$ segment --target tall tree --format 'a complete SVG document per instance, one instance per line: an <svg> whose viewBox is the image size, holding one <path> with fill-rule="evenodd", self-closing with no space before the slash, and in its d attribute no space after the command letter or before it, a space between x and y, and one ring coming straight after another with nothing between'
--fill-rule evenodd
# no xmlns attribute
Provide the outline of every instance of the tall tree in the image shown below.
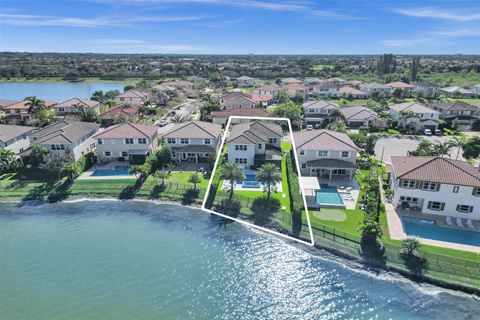
<svg viewBox="0 0 480 320"><path fill-rule="evenodd" d="M271 194L272 190L276 185L277 183L281 182L281 174L278 168L275 164L271 163L266 163L261 166L258 170L256 175L256 179L264 185L264 189L267 193L267 197L269 198Z"/></svg>
<svg viewBox="0 0 480 320"><path fill-rule="evenodd" d="M387 74L389 74L395 72L396 66L396 60L393 54L384 54L379 57L377 64L377 72L380 77L382 77Z"/></svg>
<svg viewBox="0 0 480 320"><path fill-rule="evenodd" d="M44 101L40 99L35 96L34 96L27 98L28 102L24 105L28 107L28 112L31 113L36 113L41 111L45 109L45 105Z"/></svg>
<svg viewBox="0 0 480 320"><path fill-rule="evenodd" d="M473 136L469 141L464 144L462 156L466 159L470 160L471 159L476 159L480 157L480 136Z"/></svg>
<svg viewBox="0 0 480 320"><path fill-rule="evenodd" d="M420 67L420 57L413 57L412 60L412 62L410 66L410 80L413 82L418 80L418 74Z"/></svg>
<svg viewBox="0 0 480 320"><path fill-rule="evenodd" d="M244 180L245 176L242 170L240 169L239 164L231 162L226 162L228 163L223 164L220 170L220 179L227 180L229 181L230 185L230 193L229 198L231 199L233 196L235 182L238 180Z"/></svg>
<svg viewBox="0 0 480 320"><path fill-rule="evenodd" d="M1 172L15 168L18 166L18 163L14 152L8 149L0 149L0 172Z"/></svg>

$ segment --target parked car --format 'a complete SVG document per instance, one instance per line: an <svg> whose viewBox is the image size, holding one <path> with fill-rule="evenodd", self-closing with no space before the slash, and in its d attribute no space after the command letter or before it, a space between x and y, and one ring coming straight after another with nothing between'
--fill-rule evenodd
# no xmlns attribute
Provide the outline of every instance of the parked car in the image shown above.
<svg viewBox="0 0 480 320"><path fill-rule="evenodd" d="M306 130L313 130L313 125L306 125Z"/></svg>
<svg viewBox="0 0 480 320"><path fill-rule="evenodd" d="M161 120L158 122L158 126L161 127L163 127L167 125L169 122L166 120Z"/></svg>
<svg viewBox="0 0 480 320"><path fill-rule="evenodd" d="M435 135L440 136L442 135L442 131L439 129L435 129L434 132Z"/></svg>
<svg viewBox="0 0 480 320"><path fill-rule="evenodd" d="M423 132L425 135L430 136L432 135L432 131L429 129L424 129Z"/></svg>

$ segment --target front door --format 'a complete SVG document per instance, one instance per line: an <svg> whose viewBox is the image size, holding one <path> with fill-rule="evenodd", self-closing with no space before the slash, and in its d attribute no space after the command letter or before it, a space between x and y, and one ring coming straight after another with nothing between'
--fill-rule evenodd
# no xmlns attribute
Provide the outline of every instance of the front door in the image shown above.
<svg viewBox="0 0 480 320"><path fill-rule="evenodd" d="M186 160L187 156L187 154L186 153L182 153L182 159L185 160Z"/></svg>

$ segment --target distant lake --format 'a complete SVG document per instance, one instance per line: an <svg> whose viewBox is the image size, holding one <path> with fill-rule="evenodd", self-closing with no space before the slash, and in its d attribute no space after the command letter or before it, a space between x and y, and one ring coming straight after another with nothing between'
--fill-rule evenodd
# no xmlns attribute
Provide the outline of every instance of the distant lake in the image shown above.
<svg viewBox="0 0 480 320"><path fill-rule="evenodd" d="M5 99L19 101L28 96L36 96L42 99L51 100L59 102L75 97L82 98L90 98L93 92L97 90L107 91L112 90L118 90L122 92L125 85L123 82L118 82L100 81L98 82L80 82L76 83L64 82L0 82L0 99Z"/></svg>

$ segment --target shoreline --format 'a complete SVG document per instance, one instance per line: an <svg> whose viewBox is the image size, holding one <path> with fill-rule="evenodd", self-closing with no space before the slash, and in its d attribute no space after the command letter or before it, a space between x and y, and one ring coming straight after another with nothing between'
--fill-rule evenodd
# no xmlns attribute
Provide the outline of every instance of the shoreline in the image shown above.
<svg viewBox="0 0 480 320"><path fill-rule="evenodd" d="M371 276L375 276L386 275L389 280L404 282L408 282L413 285L419 290L427 288L438 293L442 292L446 292L453 295L464 295L480 301L480 291L472 287L450 283L429 278L414 276L403 270L388 266L380 266L371 264L357 256L348 253L336 248L330 247L325 244L316 242L313 247L308 247L297 242L273 235L247 225L240 224L252 231L256 232L279 239L299 249L328 261L333 261L343 267L348 268L355 272L359 272ZM156 205L171 205L181 207L185 207L193 210L206 211L201 210L201 206L197 204L185 205L175 201L144 199L129 199L105 198L84 198L67 199L57 202L53 202L34 200L0 200L0 204L4 203L11 204L33 204L39 205L57 203L100 202L139 202L150 203Z"/></svg>

